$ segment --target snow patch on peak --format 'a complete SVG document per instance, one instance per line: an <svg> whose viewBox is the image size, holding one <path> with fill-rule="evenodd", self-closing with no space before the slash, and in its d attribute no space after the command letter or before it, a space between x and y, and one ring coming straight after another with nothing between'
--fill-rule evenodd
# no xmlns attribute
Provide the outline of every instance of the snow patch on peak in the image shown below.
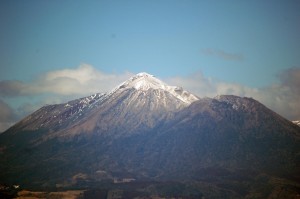
<svg viewBox="0 0 300 199"><path fill-rule="evenodd" d="M144 72L137 74L121 84L117 88L121 89L126 88L136 88L134 89L145 91L151 88L154 89L165 89L165 88L167 85L165 83L158 79L154 76Z"/></svg>
<svg viewBox="0 0 300 199"><path fill-rule="evenodd" d="M291 121L293 122L293 123L299 126L300 126L300 120Z"/></svg>
<svg viewBox="0 0 300 199"><path fill-rule="evenodd" d="M137 77L154 77L154 75L149 74L145 72L142 72L135 75Z"/></svg>
<svg viewBox="0 0 300 199"><path fill-rule="evenodd" d="M112 93L116 92L118 90L133 88L139 91L146 91L150 89L159 90L163 90L169 92L169 93L183 102L187 104L190 104L195 101L199 99L199 98L188 92L184 90L180 87L174 86L170 86L165 83L154 76L145 72L142 72L137 74L121 84L115 89L110 93Z"/></svg>

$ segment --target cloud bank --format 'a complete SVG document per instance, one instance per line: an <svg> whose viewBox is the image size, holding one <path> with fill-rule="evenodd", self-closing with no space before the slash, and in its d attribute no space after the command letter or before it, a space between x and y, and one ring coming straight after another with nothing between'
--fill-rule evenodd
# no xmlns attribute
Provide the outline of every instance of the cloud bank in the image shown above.
<svg viewBox="0 0 300 199"><path fill-rule="evenodd" d="M29 114L46 104L62 103L63 102L101 92L107 92L126 80L134 74L129 72L125 72L121 74L115 74L105 73L87 64L81 64L78 68L50 71L28 82L6 80L0 82L0 132L3 131L25 116ZM163 79L166 82L171 85L181 86L187 90L201 97L213 97L217 95L229 94L233 95L251 97L259 101L271 109L290 120L300 120L300 67L296 68L291 68L283 72L278 75L278 82L263 88L252 88L236 83L227 82L204 76L200 71L185 77L180 76ZM9 105L8 101L11 99L18 99L20 98L26 98L23 103L16 106Z"/></svg>
<svg viewBox="0 0 300 199"><path fill-rule="evenodd" d="M11 97L26 96L42 94L48 93L61 95L66 96L77 96L87 95L100 92L104 92L108 91L121 82L124 81L134 74L127 72L120 74L109 74L102 72L87 64L81 64L78 68L72 69L67 69L61 70L51 71L42 75L35 79L30 82L12 81L0 81L0 97Z"/></svg>
<svg viewBox="0 0 300 199"><path fill-rule="evenodd" d="M239 84L226 82L212 78L206 77L200 72L186 77L175 77L167 79L166 81L171 84L176 85L180 85L191 92L194 93L200 97L213 97L217 95L222 95L227 94L240 96L251 97L259 101L268 107L286 118L290 120L300 120L300 68L295 67L282 72L278 76L278 82L263 88L253 88L249 87Z"/></svg>

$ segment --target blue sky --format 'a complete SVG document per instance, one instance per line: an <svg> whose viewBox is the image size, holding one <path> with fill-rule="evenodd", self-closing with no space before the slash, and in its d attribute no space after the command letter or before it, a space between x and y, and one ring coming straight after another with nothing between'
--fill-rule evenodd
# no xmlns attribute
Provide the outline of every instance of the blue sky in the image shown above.
<svg viewBox="0 0 300 199"><path fill-rule="evenodd" d="M225 1L183 0L145 0L133 1L129 0L91 1L66 0L62 1L38 0L19 1L1 0L0 5L0 81L2 113L12 114L9 116L2 114L2 120L12 117L7 123L11 124L46 103L58 103L73 97L84 96L98 89L96 88L87 92L66 93L52 91L56 89L47 87L52 81L44 82L53 73L75 81L84 89L92 82L100 84L98 93L104 91L131 75L143 71L156 75L169 83L181 84L201 96L211 96L215 94L236 94L254 97L281 114L290 119L300 118L299 111L289 115L287 109L296 109L299 96L297 89L300 68L300 1L295 0L279 1L239 1L229 0ZM87 82L79 81L77 75L67 76L71 73L78 74L98 74L93 78L98 78L99 82L95 80ZM286 103L285 107L278 108L278 103ZM63 81L64 85L56 85L60 88L68 85ZM277 97L280 99L271 101ZM203 85L207 85L205 90Z"/></svg>

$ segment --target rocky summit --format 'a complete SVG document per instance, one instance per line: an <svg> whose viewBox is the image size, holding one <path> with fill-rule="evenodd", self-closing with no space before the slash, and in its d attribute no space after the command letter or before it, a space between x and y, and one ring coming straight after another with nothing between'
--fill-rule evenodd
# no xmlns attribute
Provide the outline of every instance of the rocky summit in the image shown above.
<svg viewBox="0 0 300 199"><path fill-rule="evenodd" d="M154 76L146 73L139 73L107 93L100 93L65 103L45 106L25 118L0 135L0 183L10 185L17 184L21 187L29 189L81 189L90 190L85 194L104 194L106 198L114 189L123 198L141 197L214 198L287 198L300 197L300 127L279 115L252 98L224 95L208 98L200 98L180 87L168 85Z"/></svg>

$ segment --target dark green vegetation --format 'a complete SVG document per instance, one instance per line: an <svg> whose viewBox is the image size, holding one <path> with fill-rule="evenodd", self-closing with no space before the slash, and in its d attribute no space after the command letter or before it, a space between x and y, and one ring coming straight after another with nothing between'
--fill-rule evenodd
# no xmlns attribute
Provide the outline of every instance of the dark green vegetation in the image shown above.
<svg viewBox="0 0 300 199"><path fill-rule="evenodd" d="M126 107L128 96L132 95L133 90L127 91L114 101L110 100L108 105L104 107L105 101L100 105L101 111L94 111L86 112L85 119L68 127L53 126L31 129L26 125L30 118L0 135L0 182L11 184L20 184L22 188L33 190L51 190L88 189L84 194L88 198L108 197L114 190L124 198L143 197L165 197L198 198L292 198L300 195L300 145L299 141L300 127L281 117L253 99L230 96L222 96L213 99L209 98L201 99L184 108L179 109L175 112L156 112L152 115L151 109L135 107ZM92 125L94 121L98 125ZM60 132L65 136L56 133Z"/></svg>

